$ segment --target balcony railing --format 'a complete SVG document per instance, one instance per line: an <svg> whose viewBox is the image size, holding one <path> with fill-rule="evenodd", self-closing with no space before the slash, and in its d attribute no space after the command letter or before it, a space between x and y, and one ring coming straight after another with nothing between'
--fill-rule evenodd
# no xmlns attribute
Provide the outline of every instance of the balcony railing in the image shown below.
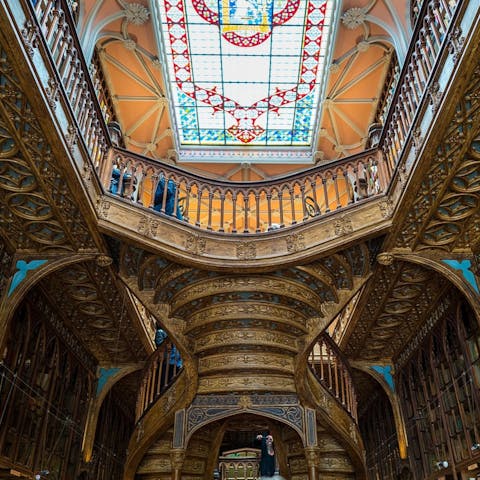
<svg viewBox="0 0 480 480"><path fill-rule="evenodd" d="M71 7L72 2L64 0L37 0L32 2L41 32L54 64L65 94L93 164L98 169L109 143L109 138L87 65L85 62L75 28Z"/></svg>
<svg viewBox="0 0 480 480"><path fill-rule="evenodd" d="M140 156L118 149L111 149L110 164L102 174L103 184L109 192L155 210L163 214L170 215L206 230L230 233L258 233L299 224L315 217L337 210L384 191L388 183L382 160L374 150L323 166L317 167L273 181L251 182L247 184L211 180L185 172L175 167L163 165Z"/></svg>
<svg viewBox="0 0 480 480"><path fill-rule="evenodd" d="M358 420L357 413L357 401L351 374L347 361L343 357L340 351L329 335L325 332L319 338L313 348L308 358L310 368L319 382L330 392L335 399L351 416L356 421Z"/></svg>
<svg viewBox="0 0 480 480"><path fill-rule="evenodd" d="M419 12L415 30L410 43L410 47L398 81L395 94L390 111L385 123L381 144L389 171L393 170L397 164L420 107L426 96L432 74L435 68L442 46L447 40L447 34L450 29L456 8L461 0L432 0L415 2Z"/></svg>
<svg viewBox="0 0 480 480"><path fill-rule="evenodd" d="M109 192L167 215L171 215L202 229L233 234L257 233L295 225L386 191L416 119L425 104L432 75L452 24L459 0L426 0L418 3L418 17L408 53L400 75L383 130L378 152L371 151L308 170L299 175L290 175L275 181L241 183L214 181L193 175L159 161L152 161L112 147L88 68L84 60L67 0L37 0L32 3L42 35L63 86L65 95L96 170L100 173L104 187ZM110 154L106 156L107 147L111 147Z"/></svg>
<svg viewBox="0 0 480 480"><path fill-rule="evenodd" d="M260 450L256 449L242 448L223 453L223 455L219 457L218 470L218 475L213 477L222 480L256 480L260 478L259 471Z"/></svg>
<svg viewBox="0 0 480 480"><path fill-rule="evenodd" d="M153 404L161 397L174 382L182 370L183 366L179 352L173 343L167 338L157 349L151 356L144 369L141 384L140 392L137 399L136 412L136 420L138 421L149 408Z"/></svg>

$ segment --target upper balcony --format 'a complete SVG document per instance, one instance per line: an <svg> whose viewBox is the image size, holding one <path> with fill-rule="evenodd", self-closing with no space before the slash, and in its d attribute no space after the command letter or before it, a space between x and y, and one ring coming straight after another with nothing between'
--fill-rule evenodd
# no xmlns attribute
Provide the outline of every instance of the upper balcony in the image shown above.
<svg viewBox="0 0 480 480"><path fill-rule="evenodd" d="M298 260L304 251L311 253L370 231L377 232L387 227L396 203L401 196L405 179L415 166L422 141L427 138L441 100L437 92L448 90L464 39L473 20L468 13L468 2L430 0L415 4L415 23L407 49L396 44L396 59L390 50L378 90L382 93L368 119L376 122L355 148L348 149L335 119L334 109L340 117L341 92L336 97L336 111L332 105L333 97L327 98L317 143L311 149L317 153L316 164L282 164L278 170L241 164L231 176L213 174L225 168L206 162L207 170L192 169L192 163L182 164L177 151L169 147L159 158L161 140L150 143L148 148L132 137L137 129L119 128L119 115L127 124L132 113L119 105L128 101L127 96L111 95L109 88L119 89L109 68L120 60L121 51L114 57L109 45L99 41L99 56L105 60L101 65L93 60L93 46L85 34L86 19L92 12L78 11L67 0L39 0L31 3L7 2L28 49L39 47L40 55L32 55L32 61L52 109L56 109L58 126L85 182L101 225L107 231L121 232L126 236L144 236L145 243L155 247L160 242L167 252L206 257L220 264L223 259L246 262L265 258L271 263L289 255ZM331 63L327 93L344 81L336 73L344 62L352 64L367 46L359 42L354 53L344 52ZM343 30L365 29L370 11L364 7L343 12ZM132 4L117 17L126 30L145 24L148 14L140 7L135 18ZM139 60L140 36L130 47ZM140 71L129 70L136 81L145 83ZM122 48L134 37L132 32L126 32ZM248 242L251 235L260 242L252 249ZM149 124L159 134L161 120ZM325 143L335 129L335 140L329 146ZM365 81L365 75L359 75L349 83ZM286 242L282 248L277 247L279 235ZM331 23L339 12L336 6L331 13ZM132 95L130 101L139 106L139 97ZM171 125L164 125L163 135L171 132ZM341 50L338 39L333 53ZM89 172L98 174L99 184ZM119 78L125 75L125 69L120 69ZM236 238L244 243L231 243ZM109 12L97 12L100 17Z"/></svg>

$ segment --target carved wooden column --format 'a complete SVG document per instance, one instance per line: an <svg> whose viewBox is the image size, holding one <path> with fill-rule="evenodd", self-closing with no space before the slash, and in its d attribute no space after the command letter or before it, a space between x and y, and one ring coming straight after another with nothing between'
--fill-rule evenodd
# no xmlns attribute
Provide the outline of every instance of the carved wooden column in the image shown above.
<svg viewBox="0 0 480 480"><path fill-rule="evenodd" d="M305 456L308 468L308 480L319 480L319 457L320 451L319 447L305 447L304 452L305 450Z"/></svg>
<svg viewBox="0 0 480 480"><path fill-rule="evenodd" d="M172 469L171 476L172 480L181 480L181 474L186 452L185 449L172 449L170 452Z"/></svg>

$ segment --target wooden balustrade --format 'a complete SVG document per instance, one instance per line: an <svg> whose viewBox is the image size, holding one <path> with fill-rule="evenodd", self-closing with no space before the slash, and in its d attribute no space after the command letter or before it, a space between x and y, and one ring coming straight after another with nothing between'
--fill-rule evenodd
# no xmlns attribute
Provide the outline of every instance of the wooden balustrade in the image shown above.
<svg viewBox="0 0 480 480"><path fill-rule="evenodd" d="M426 90L430 83L430 78L435 68L439 53L448 33L455 10L459 0L435 0L425 1L414 1L416 26L397 86L394 98L385 125L381 142L381 147L384 153L389 173L393 171L400 157L421 103L428 94Z"/></svg>
<svg viewBox="0 0 480 480"><path fill-rule="evenodd" d="M218 469L218 476L213 478L218 478L221 480L256 480L260 478L259 469L260 453L260 449L239 448L241 449L232 450L228 452L224 452L219 458Z"/></svg>
<svg viewBox="0 0 480 480"><path fill-rule="evenodd" d="M330 336L335 343L337 345L341 346L341 343L346 332L346 328L350 321L352 313L355 311L357 301L359 300L361 290L354 295L341 311L330 325L327 330Z"/></svg>
<svg viewBox="0 0 480 480"><path fill-rule="evenodd" d="M308 359L309 365L312 371L318 380L332 395L336 400L352 417L356 421L358 420L357 413L357 402L351 374L347 361L343 357L339 349L327 333L323 333L319 338L312 349Z"/></svg>
<svg viewBox="0 0 480 480"><path fill-rule="evenodd" d="M112 149L110 156L110 165L102 175L104 187L110 192L164 214L171 215L202 229L228 233L258 233L302 223L313 217L337 210L384 191L389 182L381 159L371 151L323 166L314 167L301 173L284 177L280 180L243 183L210 180L193 174L187 173L176 167L163 165L120 149Z"/></svg>
<svg viewBox="0 0 480 480"><path fill-rule="evenodd" d="M259 465L258 459L249 460L247 459L240 459L236 460L230 459L219 462L220 480L257 480L259 477L258 471Z"/></svg>
<svg viewBox="0 0 480 480"><path fill-rule="evenodd" d="M136 420L138 421L151 405L156 402L173 383L183 369L183 367L180 355L174 344L167 338L156 350L151 356L144 369L141 384L140 392L137 399L136 412Z"/></svg>
<svg viewBox="0 0 480 480"><path fill-rule="evenodd" d="M34 7L39 26L52 60L55 66L66 96L91 159L96 169L99 167L109 143L108 135L98 102L75 30L75 25L72 16L71 3L64 0L37 0Z"/></svg>

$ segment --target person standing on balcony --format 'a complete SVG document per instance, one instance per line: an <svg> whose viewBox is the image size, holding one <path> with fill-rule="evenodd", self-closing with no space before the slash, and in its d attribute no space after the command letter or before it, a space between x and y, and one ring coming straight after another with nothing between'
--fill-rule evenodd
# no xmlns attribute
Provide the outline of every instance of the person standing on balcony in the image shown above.
<svg viewBox="0 0 480 480"><path fill-rule="evenodd" d="M183 217L180 206L176 197L177 193L177 187L173 179L166 180L165 176L162 175L157 185L154 198L154 205L153 209L160 212L162 211L162 207L164 206L164 213L171 216L176 216L179 220L183 220ZM164 200L164 195L166 196L165 201Z"/></svg>
<svg viewBox="0 0 480 480"><path fill-rule="evenodd" d="M265 431L257 435L256 438L255 443L260 446L261 451L260 464L260 477L273 477L275 474L276 461L275 460L275 454L273 438L269 431Z"/></svg>

